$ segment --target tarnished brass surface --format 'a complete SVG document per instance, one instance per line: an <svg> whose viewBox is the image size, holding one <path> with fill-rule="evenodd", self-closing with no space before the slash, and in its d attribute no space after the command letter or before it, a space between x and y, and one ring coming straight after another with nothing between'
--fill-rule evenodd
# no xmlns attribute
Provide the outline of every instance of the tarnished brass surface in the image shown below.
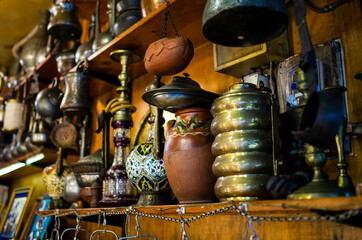
<svg viewBox="0 0 362 240"><path fill-rule="evenodd" d="M217 44L234 47L238 46L243 47L250 46L270 41L284 32L288 25L288 18L286 6L283 0L275 0L271 1L261 0L256 1L254 0L217 0L208 0L204 10L202 22L202 31L205 37L210 41Z"/></svg>
<svg viewBox="0 0 362 240"><path fill-rule="evenodd" d="M237 130L239 131L234 131L217 134L212 146L212 153L217 156L223 154L230 153L251 151L256 152L272 152L272 144L271 133L267 131L249 130Z"/></svg>
<svg viewBox="0 0 362 240"><path fill-rule="evenodd" d="M270 124L271 120L271 116L270 112L263 110L251 110L247 111L239 110L234 111L225 111L221 112L214 117L212 124L212 133L215 135L222 132L231 131L242 129L264 129L268 130L271 128Z"/></svg>
<svg viewBox="0 0 362 240"><path fill-rule="evenodd" d="M241 83L230 86L230 90L215 100L212 106L211 112L214 118L211 125L211 132L215 135L215 139L212 145L212 152L216 157L213 166L213 173L218 179L215 185L215 193L220 201L229 200L254 200L267 198L271 195L266 189L266 185L273 173L273 134L272 97L269 89L251 84L245 83Z"/></svg>
<svg viewBox="0 0 362 240"><path fill-rule="evenodd" d="M243 173L248 174L261 173L268 174L272 174L272 154L265 152L237 152L235 153L231 153L218 156L216 158L213 165L213 172L216 177L227 176Z"/></svg>
<svg viewBox="0 0 362 240"><path fill-rule="evenodd" d="M218 178L214 188L215 193L219 200L223 199L224 200L232 200L237 199L244 200L248 200L265 199L270 197L270 193L266 189L266 184L271 176L268 174L241 174L237 175L223 177Z"/></svg>

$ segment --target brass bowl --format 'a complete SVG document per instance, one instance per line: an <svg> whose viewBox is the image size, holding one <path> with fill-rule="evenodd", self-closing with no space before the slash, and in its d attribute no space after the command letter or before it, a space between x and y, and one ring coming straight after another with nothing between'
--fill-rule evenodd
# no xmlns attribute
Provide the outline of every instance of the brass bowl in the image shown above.
<svg viewBox="0 0 362 240"><path fill-rule="evenodd" d="M85 173L81 173L75 174L77 182L80 188L88 187L92 187L91 186L94 180L97 180L100 176L100 172L89 172Z"/></svg>

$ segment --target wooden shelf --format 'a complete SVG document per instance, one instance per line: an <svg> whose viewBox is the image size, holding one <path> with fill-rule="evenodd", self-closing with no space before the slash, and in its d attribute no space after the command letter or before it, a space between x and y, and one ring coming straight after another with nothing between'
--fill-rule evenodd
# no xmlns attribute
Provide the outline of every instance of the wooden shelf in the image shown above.
<svg viewBox="0 0 362 240"><path fill-rule="evenodd" d="M111 52L118 49L127 49L134 52L143 58L144 54L150 43L160 39L162 30L163 14L167 9L166 4L163 4L157 9L135 24L114 39L109 43L88 58L90 71L94 73L98 73L97 77L107 81L110 79L109 75L116 76L121 72L121 64L111 60L110 55ZM195 48L208 41L202 36L202 16L206 0L196 0L192 1L186 0L170 0L170 12L178 32L180 36L189 38L192 42ZM129 72L132 78L135 78L146 73L143 62L143 61L136 64L132 64L129 68ZM174 37L175 35L170 23L168 22L168 37ZM104 77L100 76L104 73Z"/></svg>
<svg viewBox="0 0 362 240"><path fill-rule="evenodd" d="M316 199L294 200L273 200L251 201L245 202L247 205L247 211L251 214L262 214L271 213L286 214L309 213L312 215L317 215L316 211L335 212L362 209L362 196L355 197L322 198ZM219 209L225 207L233 205L233 204L237 207L243 204L240 202L223 202L221 203L195 204L169 205L140 207L134 206L131 207L141 213L160 215L169 214L177 214L176 210L181 206L184 206L186 214L191 214L195 215ZM71 209L63 209L39 211L38 214L43 215L68 215L91 216L98 215L102 212L111 213L126 211L130 208L128 207L117 207L113 208L93 208ZM233 209L226 211L222 214L239 214Z"/></svg>
<svg viewBox="0 0 362 240"><path fill-rule="evenodd" d="M58 77L60 75L58 72L57 68L57 64L52 55L50 54L36 67L35 71L37 72L39 81L42 82L47 83L51 83L54 77ZM33 77L34 76L34 72L31 72L27 77L28 79Z"/></svg>

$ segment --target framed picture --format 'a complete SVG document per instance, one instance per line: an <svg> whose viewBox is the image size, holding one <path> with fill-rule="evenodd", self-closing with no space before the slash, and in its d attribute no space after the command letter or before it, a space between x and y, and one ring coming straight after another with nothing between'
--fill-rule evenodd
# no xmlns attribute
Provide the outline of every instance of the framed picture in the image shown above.
<svg viewBox="0 0 362 240"><path fill-rule="evenodd" d="M33 187L27 187L25 188L19 188L14 190L11 196L8 206L1 224L0 240L4 240L16 238L18 237L19 232L24 214L27 208L33 189Z"/></svg>
<svg viewBox="0 0 362 240"><path fill-rule="evenodd" d="M49 209L49 204L51 200L48 196L47 197L43 197L43 199L36 202L32 210L31 216L28 221L20 238L22 240L32 240L34 239L41 240L45 239L46 233L52 219L52 216L45 217L41 217L37 215L36 214L37 211L40 211Z"/></svg>

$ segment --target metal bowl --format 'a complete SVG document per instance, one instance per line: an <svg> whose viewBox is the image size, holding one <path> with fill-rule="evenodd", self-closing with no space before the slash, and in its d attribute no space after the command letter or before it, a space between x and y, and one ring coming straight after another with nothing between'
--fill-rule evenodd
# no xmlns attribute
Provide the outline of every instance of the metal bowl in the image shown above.
<svg viewBox="0 0 362 240"><path fill-rule="evenodd" d="M221 95L210 92L201 89L199 84L191 79L185 74L186 77L182 77L178 76L173 78L171 84L163 86L159 88L153 89L146 92L142 95L143 100L152 105L154 105L163 110L169 111L174 113L178 111L186 108L199 107L210 107L214 100Z"/></svg>
<svg viewBox="0 0 362 240"><path fill-rule="evenodd" d="M89 187L91 187L93 181L100 177L100 172L89 172L87 173L81 173L75 174L76 179L78 184L80 188Z"/></svg>

